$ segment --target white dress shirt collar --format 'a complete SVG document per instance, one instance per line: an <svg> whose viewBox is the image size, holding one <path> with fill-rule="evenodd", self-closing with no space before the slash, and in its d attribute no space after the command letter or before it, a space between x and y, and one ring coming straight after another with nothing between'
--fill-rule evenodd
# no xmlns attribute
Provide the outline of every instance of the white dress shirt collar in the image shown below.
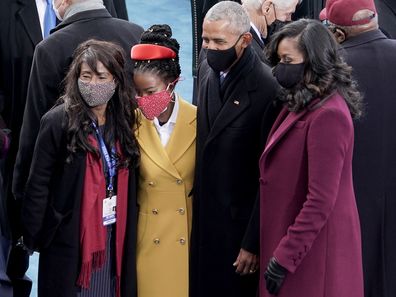
<svg viewBox="0 0 396 297"><path fill-rule="evenodd" d="M264 41L260 32L256 26L251 22L250 23L250 24L253 29L259 38L264 42Z"/></svg>
<svg viewBox="0 0 396 297"><path fill-rule="evenodd" d="M178 114L179 108L178 96L175 92L175 102L172 113L169 119L166 123L161 126L158 119L156 118L153 119L153 122L156 129L160 138L161 142L164 147L166 146L170 138L175 126Z"/></svg>
<svg viewBox="0 0 396 297"><path fill-rule="evenodd" d="M45 12L47 5L46 0L35 0L38 13L40 25L41 30L43 38L44 38L44 22Z"/></svg>

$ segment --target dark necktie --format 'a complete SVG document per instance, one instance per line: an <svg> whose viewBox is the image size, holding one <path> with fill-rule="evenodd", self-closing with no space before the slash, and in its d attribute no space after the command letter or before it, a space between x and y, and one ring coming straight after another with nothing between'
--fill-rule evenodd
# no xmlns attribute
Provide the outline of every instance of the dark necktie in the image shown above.
<svg viewBox="0 0 396 297"><path fill-rule="evenodd" d="M44 38L45 38L50 35L50 30L54 28L56 25L56 16L54 11L52 7L52 3L51 0L46 0L47 4L44 17Z"/></svg>
<svg viewBox="0 0 396 297"><path fill-rule="evenodd" d="M225 75L223 72L221 75L220 73L220 79L219 77L220 83L220 87L222 85L224 81L226 76Z"/></svg>

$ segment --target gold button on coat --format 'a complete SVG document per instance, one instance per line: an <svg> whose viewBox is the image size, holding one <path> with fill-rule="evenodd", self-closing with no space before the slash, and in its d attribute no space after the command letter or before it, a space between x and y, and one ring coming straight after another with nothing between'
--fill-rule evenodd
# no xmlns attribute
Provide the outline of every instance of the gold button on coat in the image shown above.
<svg viewBox="0 0 396 297"><path fill-rule="evenodd" d="M184 239L183 237L179 239L180 244L183 245L186 243L185 237Z"/></svg>
<svg viewBox="0 0 396 297"><path fill-rule="evenodd" d="M180 179L177 179L176 182L179 186L180 185L184 182Z"/></svg>
<svg viewBox="0 0 396 297"><path fill-rule="evenodd" d="M160 243L160 239L158 238L156 238L153 240L154 244L159 245Z"/></svg>
<svg viewBox="0 0 396 297"><path fill-rule="evenodd" d="M152 209L152 212L154 215L158 215L159 211L159 210L155 208L156 209Z"/></svg>
<svg viewBox="0 0 396 297"><path fill-rule="evenodd" d="M179 207L178 212L180 215L184 215L185 213L185 209L184 208L180 208Z"/></svg>

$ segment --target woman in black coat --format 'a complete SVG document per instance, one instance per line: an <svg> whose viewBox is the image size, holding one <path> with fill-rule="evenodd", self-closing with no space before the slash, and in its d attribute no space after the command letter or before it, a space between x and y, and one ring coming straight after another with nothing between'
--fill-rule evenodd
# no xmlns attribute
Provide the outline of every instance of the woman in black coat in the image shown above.
<svg viewBox="0 0 396 297"><path fill-rule="evenodd" d="M76 49L70 69L65 79L65 93L60 99L60 104L44 115L41 121L40 130L34 151L32 164L23 203L22 218L24 229L24 243L28 249L40 251L38 289L38 297L133 296L135 291L134 252L135 238L136 204L135 169L139 155L133 129L136 124L136 120L124 69L125 61L123 51L119 46L108 42L90 40L83 43Z"/></svg>

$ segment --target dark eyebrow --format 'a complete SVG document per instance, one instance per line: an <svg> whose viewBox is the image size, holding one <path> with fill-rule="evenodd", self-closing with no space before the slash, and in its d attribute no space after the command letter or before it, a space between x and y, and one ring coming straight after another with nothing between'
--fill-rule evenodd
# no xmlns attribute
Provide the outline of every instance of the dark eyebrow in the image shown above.
<svg viewBox="0 0 396 297"><path fill-rule="evenodd" d="M220 42L226 42L226 40L221 38L214 38L213 41L217 43Z"/></svg>
<svg viewBox="0 0 396 297"><path fill-rule="evenodd" d="M96 73L100 75L101 74L110 74L110 72L108 71L96 71Z"/></svg>
<svg viewBox="0 0 396 297"><path fill-rule="evenodd" d="M158 87L156 86L152 86L142 89L146 91L147 91L151 89L155 89Z"/></svg>

